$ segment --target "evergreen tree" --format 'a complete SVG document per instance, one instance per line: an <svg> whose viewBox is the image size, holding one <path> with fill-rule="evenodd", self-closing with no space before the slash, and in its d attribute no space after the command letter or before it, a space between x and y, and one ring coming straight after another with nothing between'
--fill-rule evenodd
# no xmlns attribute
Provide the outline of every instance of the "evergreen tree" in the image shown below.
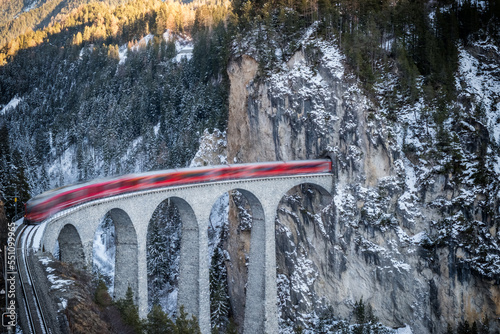
<svg viewBox="0 0 500 334"><path fill-rule="evenodd" d="M0 196L4 198L5 202L5 208L6 214L9 220L13 218L17 211L18 215L23 212L25 203L31 198L30 187L25 172L26 168L25 163L22 159L20 153L16 150L10 151L7 128L4 126L0 131Z"/></svg>
<svg viewBox="0 0 500 334"><path fill-rule="evenodd" d="M480 333L478 331L478 326L476 321L474 321L471 327L471 331L470 329L471 334L476 334Z"/></svg>
<svg viewBox="0 0 500 334"><path fill-rule="evenodd" d="M94 295L94 299L97 305L98 305L102 307L106 307L112 304L112 300L108 292L108 290L106 284L103 279L98 279L96 290Z"/></svg>
<svg viewBox="0 0 500 334"><path fill-rule="evenodd" d="M226 330L225 334L237 334L238 332L236 323L235 323L233 318L231 317L229 320Z"/></svg>
<svg viewBox="0 0 500 334"><path fill-rule="evenodd" d="M125 298L117 301L116 304L120 312L125 323L132 327L137 333L142 333L142 323L140 319L137 305L135 305L134 300L133 292L130 285L127 290Z"/></svg>
<svg viewBox="0 0 500 334"><path fill-rule="evenodd" d="M162 290L165 283L164 277L167 275L168 265L165 261L165 256L168 249L167 241L163 232L160 227L158 222L155 221L150 224L150 228L148 242L147 252L148 258L148 275L153 285L154 290Z"/></svg>
<svg viewBox="0 0 500 334"><path fill-rule="evenodd" d="M174 323L170 319L166 313L162 310L161 306L155 304L152 308L147 317L147 322L145 327L147 334L169 334L174 332Z"/></svg>
<svg viewBox="0 0 500 334"><path fill-rule="evenodd" d="M355 302L354 308L353 311L354 318L356 323L362 324L365 323L365 305L363 301L363 298L360 298L360 300Z"/></svg>
<svg viewBox="0 0 500 334"><path fill-rule="evenodd" d="M161 304L165 308L164 300L168 299L178 285L180 253L180 242L182 229L182 223L180 219L180 214L177 208L174 204L167 200L163 202L155 212L149 225L147 246L148 282L149 280L148 291L149 297L151 302L155 301ZM176 305L168 305L169 309L164 309L171 314L175 313Z"/></svg>
<svg viewBox="0 0 500 334"><path fill-rule="evenodd" d="M483 319L483 320L479 327L479 333L482 334L488 334L490 333L489 324L489 319L486 315Z"/></svg>
<svg viewBox="0 0 500 334"><path fill-rule="evenodd" d="M8 129L5 124L0 128L0 196L5 197L3 196L8 196L7 190L10 186L10 173L11 173L10 169L11 165L10 160L10 153L9 136Z"/></svg>
<svg viewBox="0 0 500 334"><path fill-rule="evenodd" d="M227 326L229 311L229 297L227 289L227 270L224 263L224 257L220 248L221 244L219 244L214 250L211 263L209 280L210 278L210 294L211 324L213 329L221 329Z"/></svg>
<svg viewBox="0 0 500 334"><path fill-rule="evenodd" d="M466 320L460 322L457 327L457 334L471 334L471 328L468 321Z"/></svg>
<svg viewBox="0 0 500 334"><path fill-rule="evenodd" d="M175 326L174 333L177 334L201 334L200 328L199 327L198 322L195 316L192 316L191 319L187 319L187 314L184 309L184 305L181 305L178 316L177 317L175 322Z"/></svg>

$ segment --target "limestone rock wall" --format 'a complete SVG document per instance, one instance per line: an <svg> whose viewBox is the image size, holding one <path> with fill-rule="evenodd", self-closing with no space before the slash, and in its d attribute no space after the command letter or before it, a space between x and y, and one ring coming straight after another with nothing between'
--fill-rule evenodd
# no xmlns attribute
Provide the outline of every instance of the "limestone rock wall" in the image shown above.
<svg viewBox="0 0 500 334"><path fill-rule="evenodd" d="M231 82L229 123L227 132L228 162L251 162L277 160L313 159L325 154L332 159L336 177L335 192L326 204L315 189L292 189L277 212L276 228L277 244L277 275L281 330L289 333L297 323L311 328L327 307L332 305L336 318L350 318L355 301L362 299L373 307L375 315L387 326L398 328L409 324L414 333L444 333L448 322L454 326L460 321L481 321L485 318L498 319L500 315L500 274L481 274L469 248L457 242L453 234L467 235L460 227L460 212L474 213L485 225L488 243L494 245L498 240L498 202L488 201L490 215L478 210L481 195L477 195L467 210L455 210L447 200L460 205L465 186L453 182L453 174L426 172L426 165L408 147L417 146L415 139L429 131L413 106L401 111L396 120L389 120L383 109L383 103L368 99L356 79L345 69L342 55L333 42L312 41L312 48L318 52L312 55L304 47L274 73L263 75L258 72L258 62L247 55L232 60L228 70ZM480 221L474 231L476 243L482 230ZM490 328L498 330L497 320L490 322ZM384 92L382 87L377 98L382 101Z"/></svg>

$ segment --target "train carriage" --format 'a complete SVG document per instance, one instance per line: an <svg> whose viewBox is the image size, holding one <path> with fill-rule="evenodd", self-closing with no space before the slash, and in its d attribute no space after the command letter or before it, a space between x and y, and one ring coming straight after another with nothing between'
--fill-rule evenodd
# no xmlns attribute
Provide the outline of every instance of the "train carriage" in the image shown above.
<svg viewBox="0 0 500 334"><path fill-rule="evenodd" d="M99 199L129 193L179 185L236 179L257 178L318 173L332 173L331 159L312 160L281 162L274 162L216 166L212 167L192 168L169 170L127 175L120 177L94 180L90 182L67 186L45 192L29 200L26 204L25 222L29 224L36 224L63 210L88 202Z"/></svg>

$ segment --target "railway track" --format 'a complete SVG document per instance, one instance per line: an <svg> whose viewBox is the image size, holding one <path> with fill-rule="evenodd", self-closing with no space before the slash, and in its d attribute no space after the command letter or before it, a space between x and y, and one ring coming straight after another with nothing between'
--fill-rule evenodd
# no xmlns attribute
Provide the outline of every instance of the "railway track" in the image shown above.
<svg viewBox="0 0 500 334"><path fill-rule="evenodd" d="M28 320L28 328L24 328L25 331L29 329L29 333L38 334L52 334L52 332L48 326L43 313L43 309L38 296L28 261L30 236L32 237L38 226L23 226L18 234L16 242L16 256L21 294L23 301L22 305L20 305L20 312L23 312Z"/></svg>

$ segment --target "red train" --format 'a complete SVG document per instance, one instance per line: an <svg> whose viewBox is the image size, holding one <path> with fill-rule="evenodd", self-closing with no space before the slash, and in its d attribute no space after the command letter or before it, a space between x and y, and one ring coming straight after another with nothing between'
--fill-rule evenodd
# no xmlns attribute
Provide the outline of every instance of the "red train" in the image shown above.
<svg viewBox="0 0 500 334"><path fill-rule="evenodd" d="M25 223L30 224L39 223L58 212L83 203L102 198L133 192L179 185L217 181L223 180L256 178L317 173L332 173L332 165L330 160L306 160L302 161L276 162L228 165L209 167L169 170L127 175L113 178L100 179L85 183L63 187L48 191L34 197L26 203Z"/></svg>

